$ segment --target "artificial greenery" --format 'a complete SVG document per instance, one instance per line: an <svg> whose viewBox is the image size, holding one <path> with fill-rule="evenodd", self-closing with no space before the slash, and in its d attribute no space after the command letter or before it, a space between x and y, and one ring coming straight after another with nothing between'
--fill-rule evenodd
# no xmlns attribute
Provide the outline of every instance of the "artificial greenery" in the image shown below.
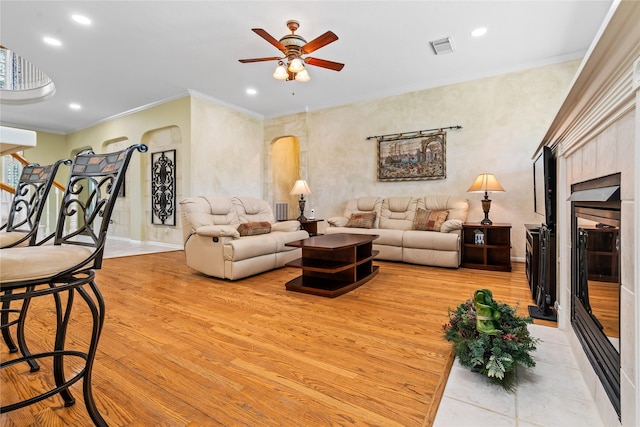
<svg viewBox="0 0 640 427"><path fill-rule="evenodd" d="M530 336L527 325L532 323L532 318L518 316L514 307L493 300L492 293L489 289L480 289L475 291L473 300L468 300L460 305L454 310L449 309L449 322L443 325L446 339L454 344L455 353L462 365L485 376L492 382L502 385L506 390L513 391L515 386L515 373L517 365L532 367L536 365L529 352L535 350L539 340Z"/></svg>

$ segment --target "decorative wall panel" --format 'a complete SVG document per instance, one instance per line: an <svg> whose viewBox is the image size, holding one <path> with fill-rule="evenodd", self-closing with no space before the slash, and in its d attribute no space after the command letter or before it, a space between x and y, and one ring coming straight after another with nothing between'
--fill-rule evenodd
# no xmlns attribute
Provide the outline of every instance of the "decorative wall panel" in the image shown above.
<svg viewBox="0 0 640 427"><path fill-rule="evenodd" d="M176 149L151 154L151 198L152 224L157 225L167 225L176 226Z"/></svg>

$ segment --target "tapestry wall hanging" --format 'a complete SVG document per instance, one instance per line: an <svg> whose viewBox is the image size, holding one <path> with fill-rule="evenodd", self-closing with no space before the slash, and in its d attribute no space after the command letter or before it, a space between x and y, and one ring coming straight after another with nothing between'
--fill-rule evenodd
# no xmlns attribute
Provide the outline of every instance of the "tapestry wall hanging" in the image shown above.
<svg viewBox="0 0 640 427"><path fill-rule="evenodd" d="M428 134L422 134L415 136L388 136L378 137L378 181L402 181L423 180L442 179L446 178L446 132L436 132Z"/></svg>
<svg viewBox="0 0 640 427"><path fill-rule="evenodd" d="M152 187L151 192L151 197L152 225L176 225L176 193L175 189L176 165L175 161L176 153L176 149L151 153L151 183Z"/></svg>

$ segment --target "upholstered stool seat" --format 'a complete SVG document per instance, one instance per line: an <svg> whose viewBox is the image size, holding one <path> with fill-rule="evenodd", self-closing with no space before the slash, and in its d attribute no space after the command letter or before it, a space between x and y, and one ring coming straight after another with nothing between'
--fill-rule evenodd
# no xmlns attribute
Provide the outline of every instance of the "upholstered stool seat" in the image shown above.
<svg viewBox="0 0 640 427"><path fill-rule="evenodd" d="M31 281L50 278L74 267L90 258L96 248L83 246L67 245L45 245L41 246L16 247L8 249L0 249L0 282L3 286L15 282Z"/></svg>
<svg viewBox="0 0 640 427"><path fill-rule="evenodd" d="M0 248L2 248L16 245L17 246L26 246L30 243L27 239L29 232L21 232L17 231L9 232L2 230L0 233Z"/></svg>

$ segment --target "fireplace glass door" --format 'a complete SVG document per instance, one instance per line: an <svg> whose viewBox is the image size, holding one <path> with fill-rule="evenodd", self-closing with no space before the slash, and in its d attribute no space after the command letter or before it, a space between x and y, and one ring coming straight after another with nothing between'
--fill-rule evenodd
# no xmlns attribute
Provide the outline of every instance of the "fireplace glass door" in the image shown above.
<svg viewBox="0 0 640 427"><path fill-rule="evenodd" d="M578 235L580 274L577 296L584 307L618 353L620 349L619 336L620 325L619 320L620 286L620 262L619 255L620 249L619 228L587 220L579 220Z"/></svg>
<svg viewBox="0 0 640 427"><path fill-rule="evenodd" d="M620 348L625 345L620 340L621 247L620 236L621 223L620 182L620 174L572 186L572 280L571 323L587 357L618 414L620 417Z"/></svg>

